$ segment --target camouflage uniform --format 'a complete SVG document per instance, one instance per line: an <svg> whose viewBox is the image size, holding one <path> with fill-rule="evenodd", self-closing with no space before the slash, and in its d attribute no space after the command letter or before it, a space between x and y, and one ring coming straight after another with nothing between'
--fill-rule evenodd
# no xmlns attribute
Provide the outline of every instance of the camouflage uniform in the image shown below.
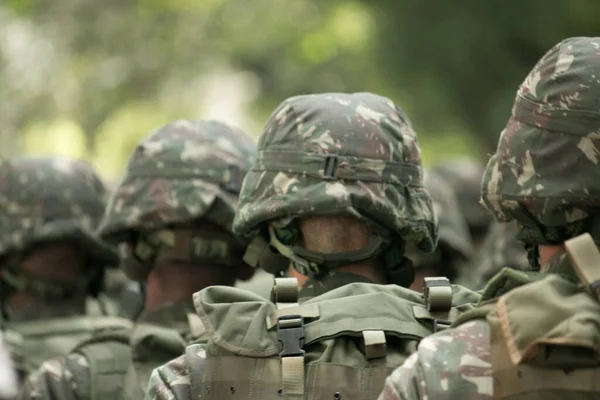
<svg viewBox="0 0 600 400"><path fill-rule="evenodd" d="M600 242L598 215L599 167L598 149L600 76L600 38L570 38L556 45L538 62L518 90L511 116L500 138L497 150L488 163L482 182L482 199L488 210L501 222L516 220L519 224L517 238L524 242L532 268L538 269L538 245L557 245L584 232L589 232L598 246ZM429 337L421 342L418 352L388 378L380 399L452 399L456 398L487 399L497 395L498 385L494 372L499 362L491 354L505 342L498 339L491 345L491 330L506 298L535 288L538 283L548 283L564 277L563 283L568 284L574 275L571 263L563 252L559 252L540 267L543 273L533 279L545 276L540 282L524 285L534 274L505 269L492 280L484 292L484 299L490 300L490 311L483 314L484 318L474 319L457 327ZM551 377L558 373L560 382L578 369L558 369L539 370L536 385L558 384ZM525 324L537 328L537 314L531 313ZM512 359L513 372L530 367ZM597 380L593 378L584 381L575 381L582 388ZM539 309L552 313L552 308L542 301ZM512 386L520 386L519 378L515 378ZM597 368L591 370L592 376L597 376ZM537 295L546 296L545 291L540 290ZM597 325L586 334L597 331ZM586 338L581 336L578 343L583 343ZM588 398L596 398L588 391Z"/></svg>
<svg viewBox="0 0 600 400"><path fill-rule="evenodd" d="M473 254L470 234L466 223L460 211L454 190L446 183L438 173L432 170L426 170L424 176L425 185L432 197L436 213L439 219L439 241L436 250L431 253L424 253L417 250L413 246L408 246L407 255L413 262L417 272L421 269L433 269L432 276L445 276L455 283L467 286L471 283L471 274L467 273L466 267Z"/></svg>
<svg viewBox="0 0 600 400"><path fill-rule="evenodd" d="M298 293L299 308L317 304L324 309L329 299L342 300L351 325L358 325L370 319L375 326L382 321L374 316L375 308L386 302L369 302L369 293L375 291L398 290L393 294L386 292L387 298L395 304L413 304L403 296L392 297L400 292L413 299L422 298L421 294L393 285L376 285L365 277L337 270L338 266L351 264L361 260L374 259L382 266L388 282L406 286L412 284L412 265L403 257L405 244L411 243L421 251L430 252L435 248L437 237L437 222L431 198L423 183L420 150L410 123L400 109L390 100L370 93L343 94L331 93L289 98L279 105L268 121L259 142L259 158L245 179L233 229L243 236L253 240L248 252L259 265L272 271L289 265L309 279ZM286 397L286 384L277 392L286 376L282 360L270 358L272 367L251 367L221 375L211 369L222 360L234 359L236 363L247 362L253 351L250 347L217 359L220 349L233 350L219 326L227 323L215 317L209 344L188 346L186 354L155 370L150 380L146 399L181 399L220 396L223 384L235 395L245 398L250 394L259 398ZM299 229L295 219L315 215L355 216L373 229L371 247L347 254L320 254L296 245ZM344 391L362 381L364 396L380 378L374 364L365 363L365 355L342 355L334 366L327 364L315 377L310 371L323 354L307 355L305 384L314 398L320 398L329 391L335 398L342 398ZM239 324L235 328L244 342L273 340L273 332L261 331L262 314L245 313L238 318L232 316L237 308L259 304L262 311L273 307L272 303L261 303L249 298L238 303L221 304ZM353 373L370 375L352 382L337 376L327 382L317 382L328 377L325 368L344 368L351 358ZM204 290L194 295L197 312L204 319L213 317L205 313L206 307L218 307L216 302L204 301L215 294L217 290ZM327 344L317 343L313 349L338 343L337 351L356 347L335 334L327 337ZM364 311L356 311L350 303L364 301L372 318L356 317ZM244 322L250 314L258 321L243 334ZM254 254L249 251L256 242L270 244ZM337 322L326 325L331 329L348 322L336 313ZM404 359L411 347L407 344L398 360ZM206 358L206 374L194 367L203 364ZM402 345L389 346L390 353ZM380 359L379 367L389 361ZM250 357L249 362L263 362ZM206 377L210 380L195 385ZM305 388L300 381L296 388Z"/></svg>
<svg viewBox="0 0 600 400"><path fill-rule="evenodd" d="M82 292L90 294L88 312L94 307L96 314L105 314L101 303L96 300L101 294L105 267L118 265L118 256L115 250L99 240L94 232L105 206L103 201L105 189L92 167L83 162L59 157L24 157L3 162L0 166L0 218L3 228L0 238L0 256L2 260L0 271L0 303L7 343L19 372L26 372L38 367L44 357L52 357L64 354L68 349L68 342L55 347L43 340L58 332L52 332L51 325L60 325L65 318L86 315L86 305L77 295ZM52 242L67 242L83 250L87 258L83 274L71 283L45 280L31 276L20 267L24 256L38 245ZM9 308L6 300L15 292L23 292L32 295L35 303L15 310ZM22 335L25 331L40 330L34 340L26 340ZM47 268L61 268L49 264Z"/></svg>
<svg viewBox="0 0 600 400"><path fill-rule="evenodd" d="M255 153L255 144L242 131L218 122L179 120L156 130L138 144L129 160L124 178L112 196L99 229L101 236L114 243L124 243L122 267L130 279L144 282L158 260L173 260L230 269L233 277L241 263L246 244L230 232L242 180ZM68 393L76 398L89 398L95 386L94 398L142 398L151 370L182 352L187 341L201 338L203 327L194 320L189 319L194 309L190 299L168 304L157 310L143 311L137 320L130 336L124 342L128 345L114 352L112 377L98 382L88 354L80 349L65 357L46 362L25 384L19 398L50 398L61 399ZM116 338L109 337L96 343L101 352L111 355L108 348L104 350L101 346L114 346Z"/></svg>
<svg viewBox="0 0 600 400"><path fill-rule="evenodd" d="M453 158L442 160L434 165L431 170L437 174L453 188L456 194L461 212L467 222L471 237L476 247L480 244L493 220L492 215L479 203L480 195L480 185L485 166L479 162L468 158Z"/></svg>

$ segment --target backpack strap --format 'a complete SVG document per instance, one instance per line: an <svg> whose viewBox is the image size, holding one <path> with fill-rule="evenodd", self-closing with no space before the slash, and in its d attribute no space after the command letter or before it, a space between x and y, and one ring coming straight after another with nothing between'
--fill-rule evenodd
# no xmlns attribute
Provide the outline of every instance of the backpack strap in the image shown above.
<svg viewBox="0 0 600 400"><path fill-rule="evenodd" d="M184 356L189 370L190 388L191 392L200 398L204 396L204 374L206 358L205 348L205 344L194 344L186 347Z"/></svg>
<svg viewBox="0 0 600 400"><path fill-rule="evenodd" d="M299 286L297 278L288 278L275 278L274 285L271 292L271 301L275 304L277 309L280 309L297 306L298 304L298 296Z"/></svg>
<svg viewBox="0 0 600 400"><path fill-rule="evenodd" d="M282 377L282 396L284 400L295 399L304 399L304 362L305 352L303 348L305 340L304 325L303 317L300 315L288 314L277 317L277 338L282 346L282 350L280 354Z"/></svg>
<svg viewBox="0 0 600 400"><path fill-rule="evenodd" d="M117 341L109 341L105 342L96 342L80 347L77 351L87 358L89 365L89 371L91 400L114 400L123 398L123 392L125 376L131 364L131 352L129 344Z"/></svg>
<svg viewBox="0 0 600 400"><path fill-rule="evenodd" d="M569 256L575 272L580 280L585 286L587 291L600 302L600 253L593 239L589 233L585 233L565 242L565 247Z"/></svg>
<svg viewBox="0 0 600 400"><path fill-rule="evenodd" d="M453 292L451 284L448 278L444 277L425 277L424 280L423 293L425 304L427 311L431 314L433 322L433 331L434 333L441 330L449 328L452 322L449 318L439 318L440 313L448 315L452 307Z"/></svg>

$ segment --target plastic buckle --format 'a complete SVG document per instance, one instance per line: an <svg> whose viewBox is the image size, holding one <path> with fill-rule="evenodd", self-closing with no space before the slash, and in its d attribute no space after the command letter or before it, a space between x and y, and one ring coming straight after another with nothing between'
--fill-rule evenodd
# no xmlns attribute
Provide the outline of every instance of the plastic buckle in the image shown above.
<svg viewBox="0 0 600 400"><path fill-rule="evenodd" d="M304 345L305 340L304 325L303 319L301 315L284 315L277 318L277 339L282 345L282 350L280 353L280 357L304 356L305 352L302 348Z"/></svg>
<svg viewBox="0 0 600 400"><path fill-rule="evenodd" d="M448 320L437 319L433 319L433 332L435 333L442 330L450 328L452 322Z"/></svg>
<svg viewBox="0 0 600 400"><path fill-rule="evenodd" d="M324 179L328 180L332 180L337 179L336 174L338 163L338 156L336 155L327 155L325 158L323 176Z"/></svg>

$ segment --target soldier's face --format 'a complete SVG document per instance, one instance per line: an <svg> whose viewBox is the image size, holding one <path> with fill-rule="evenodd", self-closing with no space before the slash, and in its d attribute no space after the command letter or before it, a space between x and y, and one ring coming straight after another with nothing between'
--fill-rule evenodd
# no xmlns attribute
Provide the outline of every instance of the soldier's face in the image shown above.
<svg viewBox="0 0 600 400"><path fill-rule="evenodd" d="M57 242L40 245L31 250L24 258L21 265L23 271L32 276L44 280L73 281L80 277L83 272L85 261L85 257L82 251L72 244L63 242Z"/></svg>

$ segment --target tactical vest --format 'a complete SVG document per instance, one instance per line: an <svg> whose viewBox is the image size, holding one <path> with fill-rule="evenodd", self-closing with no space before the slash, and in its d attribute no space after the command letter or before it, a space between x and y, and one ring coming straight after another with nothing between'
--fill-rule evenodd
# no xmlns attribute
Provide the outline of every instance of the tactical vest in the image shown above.
<svg viewBox="0 0 600 400"><path fill-rule="evenodd" d="M5 341L15 365L22 377L36 370L45 360L68 354L79 344L99 334L112 331L126 330L131 327L131 322L117 317L105 316L89 316L84 315L61 318L44 319L38 321L14 322L6 322L4 326Z"/></svg>
<svg viewBox="0 0 600 400"><path fill-rule="evenodd" d="M300 305L292 304L298 293L297 284L292 277L276 280L274 292L277 305L249 292L227 287L209 287L193 295L196 309L207 330L208 343L188 346L185 356L190 371L191 397L211 399L224 398L242 398L278 399L285 398L310 399L377 398L386 377L415 351L421 339L446 326L460 313L472 309L479 298L478 294L462 287L453 286L444 278L428 278L424 295L393 285L380 285L361 283L349 284L312 299Z"/></svg>
<svg viewBox="0 0 600 400"><path fill-rule="evenodd" d="M492 302L473 312L461 316L461 322L476 318L485 318L490 326L490 344L492 360L493 394L495 399L527 400L532 399L554 400L565 399L571 400L600 398L600 253L589 234L585 234L564 243L579 281L553 274L540 279L532 279L530 283L514 289Z"/></svg>
<svg viewBox="0 0 600 400"><path fill-rule="evenodd" d="M87 383L82 383L80 387L89 387L89 400L98 400L143 399L151 371L158 366L182 354L186 345L192 338L198 342L202 342L204 327L196 314L188 314L188 321L190 335L185 337L175 329L146 323L139 323L129 329L99 333L90 338L79 343L72 351L84 355L87 361L89 373L85 376L76 376L75 379L86 379ZM42 398L54 398L49 394Z"/></svg>

